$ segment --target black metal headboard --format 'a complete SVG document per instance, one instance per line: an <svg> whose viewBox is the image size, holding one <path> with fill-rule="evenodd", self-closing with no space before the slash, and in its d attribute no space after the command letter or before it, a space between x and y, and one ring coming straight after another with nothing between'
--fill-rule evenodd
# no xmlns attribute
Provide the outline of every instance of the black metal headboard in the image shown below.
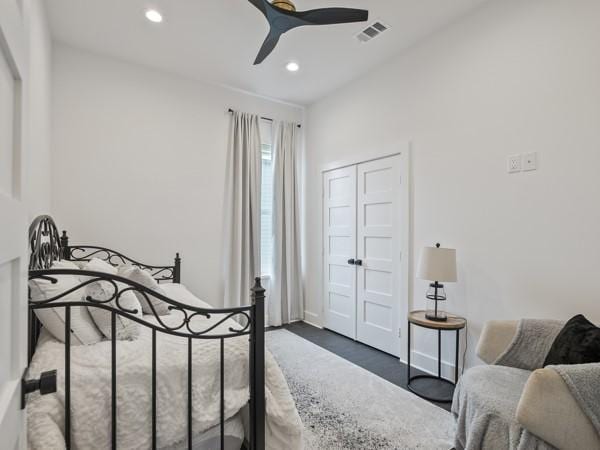
<svg viewBox="0 0 600 450"><path fill-rule="evenodd" d="M63 259L73 261L88 261L95 257L114 265L120 265L127 264L139 267L150 272L157 282L170 282L181 283L181 258L177 252L173 265L167 266L154 266L141 263L117 251L103 247L88 245L69 245L69 238L65 230L61 236L52 217L47 215L43 215L36 218L29 227L30 259L29 270L48 270L55 261Z"/></svg>
<svg viewBox="0 0 600 450"><path fill-rule="evenodd" d="M33 220L29 228L29 238L30 252L29 271L42 271L50 269L54 262L61 260L80 261L88 261L94 258L99 258L113 265L128 264L136 266L149 271L157 282L167 282L180 283L181 259L177 252L173 266L153 266L140 263L116 251L103 247L82 245L70 246L66 230L60 235L56 224L50 215L42 215ZM33 356L41 329L41 325L36 315L29 308L29 335L28 339L29 359Z"/></svg>

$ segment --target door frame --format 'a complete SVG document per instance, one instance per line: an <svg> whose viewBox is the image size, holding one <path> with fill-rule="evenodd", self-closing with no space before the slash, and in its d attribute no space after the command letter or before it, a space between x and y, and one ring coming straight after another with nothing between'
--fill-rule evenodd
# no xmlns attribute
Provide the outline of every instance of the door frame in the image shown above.
<svg viewBox="0 0 600 450"><path fill-rule="evenodd" d="M3 216L0 220L3 235L10 236L8 245L3 248L4 252L0 257L0 264L11 263L11 295L8 300L12 302L11 318L12 326L9 340L11 347L9 379L4 386L0 386L0 434L5 440L1 443L9 448L26 448L26 416L21 407L21 377L27 365L27 269L28 262L27 241L27 210L23 195L24 171L27 158L29 127L29 94L28 90L29 70L28 33L26 25L27 6L15 0L0 1L0 52L6 60L14 82L13 138L12 181L12 193L0 193L0 202Z"/></svg>
<svg viewBox="0 0 600 450"><path fill-rule="evenodd" d="M393 146L395 151L384 153L377 156L367 158L359 156L352 157L347 159L323 164L320 169L321 183L320 221L321 265L319 273L320 280L321 312L323 327L326 321L325 312L325 300L324 296L326 280L324 276L325 262L325 240L324 229L325 225L324 208L324 174L329 171L395 156L400 156L401 196L401 204L399 209L401 229L400 234L402 252L401 259L401 281L400 298L401 304L399 309L400 343L400 361L407 362L407 354L406 341L408 329L404 326L407 322L410 306L409 302L412 297L413 288L412 269L413 251L412 246L413 226L412 215L413 209L412 200L411 155L412 141L402 141Z"/></svg>

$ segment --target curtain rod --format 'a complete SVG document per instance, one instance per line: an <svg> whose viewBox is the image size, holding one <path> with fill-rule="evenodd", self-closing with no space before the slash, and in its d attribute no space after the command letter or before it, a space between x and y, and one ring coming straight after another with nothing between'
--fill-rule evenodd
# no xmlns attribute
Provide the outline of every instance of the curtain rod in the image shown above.
<svg viewBox="0 0 600 450"><path fill-rule="evenodd" d="M259 117L263 120L269 121L271 122L275 121L273 119L265 117ZM230 114L234 112L234 110L230 108L229 110L228 108L228 113L230 113ZM301 125L299 124L296 126L299 128L301 128Z"/></svg>

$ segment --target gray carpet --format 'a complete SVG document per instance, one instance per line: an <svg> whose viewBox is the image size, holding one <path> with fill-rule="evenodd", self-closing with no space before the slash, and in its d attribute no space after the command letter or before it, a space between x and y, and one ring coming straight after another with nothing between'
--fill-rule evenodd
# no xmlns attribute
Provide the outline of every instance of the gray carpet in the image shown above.
<svg viewBox="0 0 600 450"><path fill-rule="evenodd" d="M306 450L351 449L451 449L454 426L451 414L446 411L314 344L286 330L278 330L267 333L267 346L278 362L286 378L305 427L304 440Z"/></svg>

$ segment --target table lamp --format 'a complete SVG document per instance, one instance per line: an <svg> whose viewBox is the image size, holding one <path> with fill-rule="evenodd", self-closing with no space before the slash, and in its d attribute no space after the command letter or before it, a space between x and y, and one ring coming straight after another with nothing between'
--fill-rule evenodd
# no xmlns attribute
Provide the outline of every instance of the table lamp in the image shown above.
<svg viewBox="0 0 600 450"><path fill-rule="evenodd" d="M426 318L435 321L447 321L447 315L439 303L446 300L444 285L439 282L457 282L456 255L456 249L442 248L439 243L434 247L424 247L421 252L416 278L431 281L428 291L426 295L427 301Z"/></svg>

